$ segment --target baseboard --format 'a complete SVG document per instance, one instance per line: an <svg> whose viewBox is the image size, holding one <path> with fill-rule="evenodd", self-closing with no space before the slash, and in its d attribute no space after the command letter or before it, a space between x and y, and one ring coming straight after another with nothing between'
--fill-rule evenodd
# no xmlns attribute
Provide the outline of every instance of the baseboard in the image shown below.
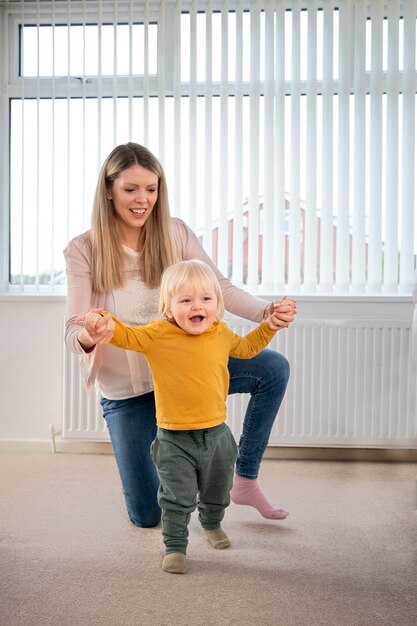
<svg viewBox="0 0 417 626"><path fill-rule="evenodd" d="M73 440L61 440L57 437L54 442L51 440L0 440L0 451L45 452L57 453L102 454L113 454L112 446L110 442L81 441Z"/></svg>
<svg viewBox="0 0 417 626"><path fill-rule="evenodd" d="M417 449L413 448L408 449L346 448L300 447L291 447L269 446L263 458L268 459L285 460L350 461L411 462L417 462ZM55 444L50 440L0 440L0 451L18 451L63 453L88 454L113 454L111 442L81 441L55 438Z"/></svg>
<svg viewBox="0 0 417 626"><path fill-rule="evenodd" d="M302 447L289 447L269 446L264 455L264 459L291 460L316 460L321 461L325 460L348 461L406 462L417 462L417 449L408 449L392 448L388 449L370 448L346 448Z"/></svg>

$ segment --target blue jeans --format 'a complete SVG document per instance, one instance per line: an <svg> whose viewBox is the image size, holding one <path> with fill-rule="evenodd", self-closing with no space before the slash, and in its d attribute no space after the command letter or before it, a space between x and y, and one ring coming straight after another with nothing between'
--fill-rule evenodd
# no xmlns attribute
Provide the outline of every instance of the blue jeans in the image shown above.
<svg viewBox="0 0 417 626"><path fill-rule="evenodd" d="M121 479L128 515L133 524L142 527L151 527L159 524L161 513L157 501L157 494L159 483L158 475L150 454L150 446L156 435L155 403L153 392L126 400L115 400L101 399L101 404L108 428ZM229 369L230 379L229 394L250 392L251 396L244 420L236 464L236 472L243 477L252 478L257 477L262 457L268 443L273 424L286 390L289 377L289 364L285 357L275 350L265 349L257 356L247 360L229 358Z"/></svg>

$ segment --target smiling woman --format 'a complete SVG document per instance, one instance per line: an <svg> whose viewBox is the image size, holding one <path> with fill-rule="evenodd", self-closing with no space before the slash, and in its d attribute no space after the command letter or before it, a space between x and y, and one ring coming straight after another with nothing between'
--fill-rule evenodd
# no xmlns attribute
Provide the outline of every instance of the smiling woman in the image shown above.
<svg viewBox="0 0 417 626"><path fill-rule="evenodd" d="M196 337L211 332L214 320L222 311L221 301L231 313L259 323L265 316L274 331L286 327L296 316L295 303L289 299L274 305L237 288L215 267L193 233L182 220L170 217L164 170L153 154L145 147L132 143L119 145L109 154L100 171L95 195L91 230L73 239L65 250L68 284L66 342L71 351L82 355L82 369L87 385L97 384L101 394L101 402L119 469L130 519L139 526L152 526L158 523L160 515L156 500L158 478L149 450L156 433L153 387L154 381L142 352L133 351L132 346L119 350L107 343L110 337L106 328L98 332L80 323L85 312L93 309L96 315L102 309L111 312L126 328L133 326L140 329L141 339L146 342L146 326L158 317L159 287L163 273L179 272L175 261L192 262L199 269L198 259L208 265L215 278L211 281L199 274L198 288L184 294L189 273L183 274L180 293L167 293L162 289L163 309L174 318L178 312L180 334L174 334L179 340L184 332L182 325ZM248 351L249 360L231 350L227 376L221 377L228 393L251 393L252 397L242 434L236 468L240 479L249 483L256 492L255 500L245 491L244 504L253 504L266 518L283 519L282 509L269 503L256 481L261 460L288 381L289 369L287 360L275 350ZM168 367L172 359L181 357L182 346L170 350L157 374L159 381L162 370L171 384L177 369ZM194 366L192 374L202 381L200 370ZM163 325L171 337L173 325ZM177 407L174 393L170 409ZM205 349L201 348L199 359L204 358Z"/></svg>
<svg viewBox="0 0 417 626"><path fill-rule="evenodd" d="M158 287L162 271L176 259L175 244L172 236L168 200L168 195L164 171L160 163L148 149L135 143L130 142L116 147L110 153L100 171L95 194L92 215L91 241L93 265L91 270L94 290L105 292L121 287L124 283L124 272L125 254L123 244L135 252L141 252L141 279L150 287ZM111 263L105 261L110 253Z"/></svg>

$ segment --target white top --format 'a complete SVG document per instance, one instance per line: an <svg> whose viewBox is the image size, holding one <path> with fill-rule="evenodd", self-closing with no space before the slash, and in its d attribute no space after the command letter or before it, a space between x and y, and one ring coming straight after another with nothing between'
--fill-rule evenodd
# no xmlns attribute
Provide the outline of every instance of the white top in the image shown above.
<svg viewBox="0 0 417 626"><path fill-rule="evenodd" d="M147 393L153 390L153 382L151 373L145 357L140 353L122 349L109 345L103 345L103 364L100 369L97 384L101 394L106 398L111 400L124 399ZM126 283L123 289L106 294L104 307L106 311L111 311L121 321L130 326L145 325L154 319L159 303L159 288L151 289L144 284L138 277L137 272L139 253L125 246L124 247L127 254L126 265ZM117 389L114 384L114 373L115 369L119 373Z"/></svg>

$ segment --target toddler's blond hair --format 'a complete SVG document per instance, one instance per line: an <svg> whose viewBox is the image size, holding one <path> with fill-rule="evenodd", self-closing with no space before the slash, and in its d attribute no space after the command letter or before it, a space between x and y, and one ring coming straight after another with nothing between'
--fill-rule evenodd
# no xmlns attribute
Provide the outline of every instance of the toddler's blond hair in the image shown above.
<svg viewBox="0 0 417 626"><path fill-rule="evenodd" d="M159 307L159 314L167 319L167 313L170 309L173 296L186 282L195 283L214 293L217 299L217 320L220 320L224 314L224 304L220 285L217 277L211 268L205 262L198 260L185 260L176 263L170 266L163 272L161 281Z"/></svg>

